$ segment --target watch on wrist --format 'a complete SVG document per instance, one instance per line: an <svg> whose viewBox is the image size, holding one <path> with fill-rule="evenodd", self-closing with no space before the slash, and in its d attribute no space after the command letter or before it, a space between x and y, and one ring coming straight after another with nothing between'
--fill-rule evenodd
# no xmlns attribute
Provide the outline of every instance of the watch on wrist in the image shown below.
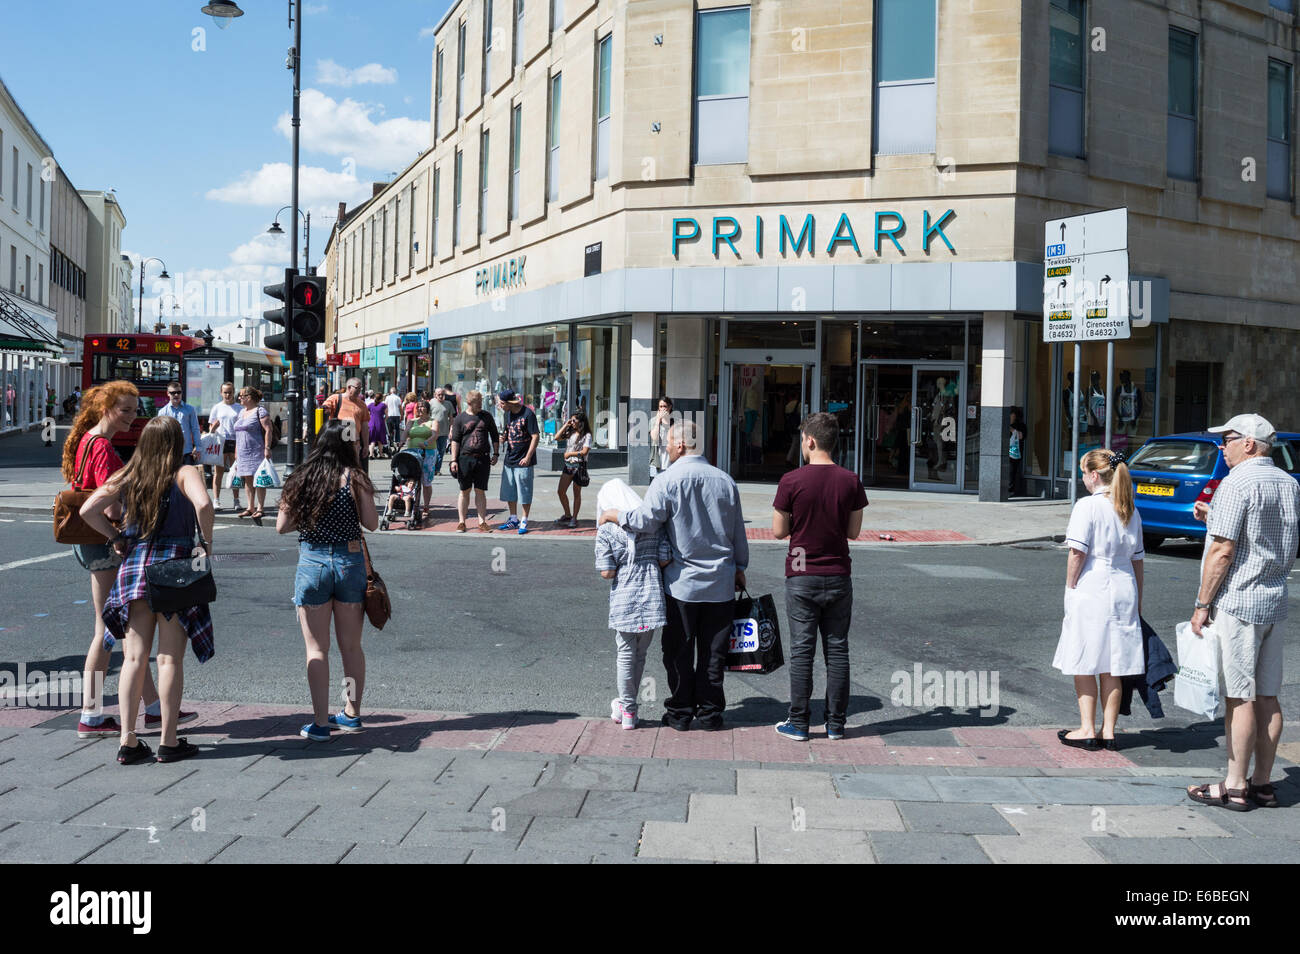
<svg viewBox="0 0 1300 954"><path fill-rule="evenodd" d="M1211 604L1195 600L1195 610L1207 610L1211 608Z"/></svg>

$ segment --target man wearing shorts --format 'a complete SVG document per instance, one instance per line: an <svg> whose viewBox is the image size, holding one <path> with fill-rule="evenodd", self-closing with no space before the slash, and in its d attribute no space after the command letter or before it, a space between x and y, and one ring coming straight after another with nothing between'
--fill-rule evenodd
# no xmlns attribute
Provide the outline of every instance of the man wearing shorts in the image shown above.
<svg viewBox="0 0 1300 954"><path fill-rule="evenodd" d="M486 492L492 466L496 464L500 437L493 416L482 410L483 394L474 389L467 394L467 410L456 416L451 426L449 452L449 468L451 475L457 479L460 490L458 502L458 532L466 532L470 490L474 490L480 532L492 532L486 518Z"/></svg>
<svg viewBox="0 0 1300 954"><path fill-rule="evenodd" d="M236 449L234 425L242 410L241 406L235 399L235 390L233 382L225 382L220 389L221 400L212 407L209 414L209 433L217 433L222 440L223 464L214 466L212 486L215 512L219 513L223 512L221 501L222 480L224 472L233 466ZM239 488L232 486L233 508L236 512L240 509Z"/></svg>
<svg viewBox="0 0 1300 954"><path fill-rule="evenodd" d="M1287 614L1287 579L1296 558L1300 525L1300 487L1293 477L1274 465L1270 454L1277 437L1271 424L1257 414L1241 414L1209 432L1222 434L1223 455L1231 471L1215 491L1210 505L1195 504L1195 517L1206 521L1206 542L1201 566L1200 585L1190 625L1198 637L1217 639L1222 660L1220 689L1225 699L1225 737L1229 751L1226 781L1187 788L1191 800L1242 812L1257 805L1276 808L1278 801L1269 780L1283 723L1278 697L1282 686L1283 624ZM1252 753L1255 760L1253 775L1250 771Z"/></svg>
<svg viewBox="0 0 1300 954"><path fill-rule="evenodd" d="M532 503L535 454L539 440L539 426L534 411L524 406L518 394L512 390L504 390L498 396L498 404L504 415L505 445L500 498L507 505L511 517L498 528L505 531L516 530L520 536L528 532L528 519ZM521 522L516 512L517 503L522 509L523 517Z"/></svg>

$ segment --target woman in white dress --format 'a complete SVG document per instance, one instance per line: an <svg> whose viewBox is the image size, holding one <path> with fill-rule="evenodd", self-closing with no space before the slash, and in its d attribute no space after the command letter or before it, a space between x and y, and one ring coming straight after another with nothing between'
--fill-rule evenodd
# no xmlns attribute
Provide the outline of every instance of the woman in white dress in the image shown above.
<svg viewBox="0 0 1300 954"><path fill-rule="evenodd" d="M1115 748L1114 734L1121 698L1121 677L1145 672L1140 616L1144 555L1141 519L1135 509L1132 481L1123 456L1106 449L1096 449L1080 458L1084 484L1090 495L1076 502L1065 537L1069 551L1062 631L1052 665L1073 678L1080 712L1080 728L1057 733L1062 744L1090 750ZM1103 726L1099 738L1094 724L1098 701L1098 678L1103 708Z"/></svg>

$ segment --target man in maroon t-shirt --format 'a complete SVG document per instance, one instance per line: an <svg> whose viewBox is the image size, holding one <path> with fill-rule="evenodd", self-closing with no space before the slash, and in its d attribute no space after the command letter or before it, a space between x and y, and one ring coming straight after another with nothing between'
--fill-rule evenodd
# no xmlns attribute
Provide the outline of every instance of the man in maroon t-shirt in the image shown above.
<svg viewBox="0 0 1300 954"><path fill-rule="evenodd" d="M860 479L852 472L833 463L832 457L838 438L839 425L836 417L823 411L807 417L800 429L801 454L805 464L782 477L774 501L773 536L791 541L786 563L786 601L790 632L790 664L791 702L788 719L775 727L778 734L797 741L808 740L809 702L813 684L812 669L820 630L827 673L825 712L827 736L832 740L843 739L849 693L848 633L852 607L851 561L847 542L860 534L864 507L869 505Z"/></svg>

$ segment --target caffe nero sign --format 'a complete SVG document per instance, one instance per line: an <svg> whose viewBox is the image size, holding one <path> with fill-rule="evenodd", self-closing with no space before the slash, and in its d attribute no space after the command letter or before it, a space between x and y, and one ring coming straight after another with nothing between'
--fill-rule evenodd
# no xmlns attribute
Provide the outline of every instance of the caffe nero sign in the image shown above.
<svg viewBox="0 0 1300 954"><path fill-rule="evenodd" d="M830 255L843 245L862 257L858 229L862 229L862 243L868 243L878 257L883 243L888 239L899 253L905 254L903 241L909 232L909 224L902 213L889 209L867 214L857 227L848 213L840 212L828 236L819 237L817 216L810 212L802 217L782 214L776 217L719 215L710 218L676 217L672 220L670 243L673 257L677 259L682 244L706 243L715 259L724 245L738 259L746 250L760 258L775 245L776 254L814 257L821 251ZM928 254L934 241L942 241L951 253L957 251L945 231L956 213L950 208L935 216L928 209L922 212L919 233L913 228L909 241ZM830 217L823 217L823 228Z"/></svg>

